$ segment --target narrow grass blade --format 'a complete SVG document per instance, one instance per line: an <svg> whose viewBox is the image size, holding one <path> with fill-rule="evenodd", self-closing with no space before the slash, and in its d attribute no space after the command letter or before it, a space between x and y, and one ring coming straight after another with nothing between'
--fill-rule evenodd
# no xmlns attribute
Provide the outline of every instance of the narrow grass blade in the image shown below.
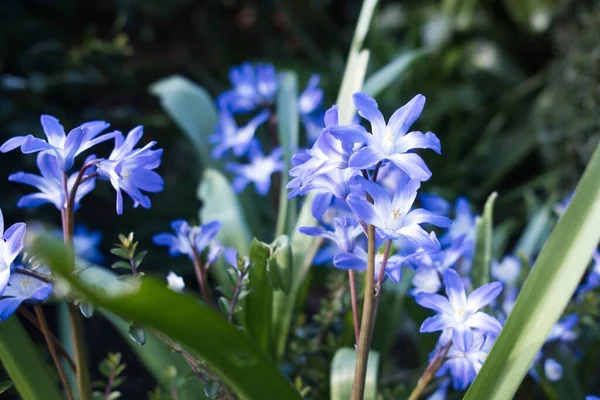
<svg viewBox="0 0 600 400"><path fill-rule="evenodd" d="M493 192L488 198L485 204L482 216L476 218L476 240L472 275L474 287L478 287L490 281L490 274L492 251L492 242L493 208L497 193Z"/></svg>
<svg viewBox="0 0 600 400"><path fill-rule="evenodd" d="M299 399L300 395L282 375L264 352L242 332L227 323L223 317L210 308L202 305L192 296L175 292L167 288L164 282L148 277L121 294L110 296L104 291L89 287L73 274L73 266L69 250L56 239L49 237L37 238L31 250L48 264L54 273L68 281L74 291L91 303L115 313L122 317L163 333L195 353L236 392L240 398L256 400L269 398L286 399Z"/></svg>
<svg viewBox="0 0 600 400"><path fill-rule="evenodd" d="M600 166L600 145L595 151L576 189L571 202L549 237L530 272L513 309L502 331L481 370L465 397L466 400L492 399L511 399L518 388L538 351L542 346L552 326L557 322L577 287L600 240Z"/></svg>
<svg viewBox="0 0 600 400"><path fill-rule="evenodd" d="M377 96L385 89L398 80L410 67L417 60L424 56L427 52L423 50L419 49L404 52L367 78L365 81L362 91L373 97Z"/></svg>
<svg viewBox="0 0 600 400"><path fill-rule="evenodd" d="M45 359L40 354L35 345L17 317L13 316L0 324L0 360L4 369L9 376L20 396L24 400L62 400L62 396Z"/></svg>
<svg viewBox="0 0 600 400"><path fill-rule="evenodd" d="M351 398L351 390L354 373L354 367L356 356L356 350L349 348L340 348L336 353L332 361L330 376L331 400L346 400ZM375 400L377 397L377 381L379 365L379 354L374 351L370 351L367 367L367 373L365 385L364 400Z"/></svg>
<svg viewBox="0 0 600 400"><path fill-rule="evenodd" d="M288 182L289 174L291 167L291 158L298 151L299 133L298 108L297 102L298 94L296 73L286 71L281 75L277 101L278 135L280 145L283 150L283 158L285 162L284 168L281 172L279 201L276 232L276 237L285 234L290 235L297 217L297 199L288 199L286 186Z"/></svg>

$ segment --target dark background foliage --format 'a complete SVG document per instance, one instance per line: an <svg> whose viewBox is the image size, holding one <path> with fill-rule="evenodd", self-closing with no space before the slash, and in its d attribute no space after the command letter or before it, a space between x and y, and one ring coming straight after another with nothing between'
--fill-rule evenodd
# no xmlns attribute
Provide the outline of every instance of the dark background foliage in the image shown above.
<svg viewBox="0 0 600 400"><path fill-rule="evenodd" d="M278 69L287 68L297 71L302 85L312 73L321 73L328 106L334 100L344 67L345 58L361 1L324 0L255 1L251 0L137 0L57 1L27 0L0 3L0 140L27 133L40 134L39 115L45 113L57 116L68 129L86 120L103 119L124 132L143 123L146 140L156 140L165 151L160 173L165 179L165 191L152 197L152 210L127 208L121 218L114 213L114 192L107 182L99 182L97 191L85 200L78 221L104 233L103 249L108 250L118 234L134 230L142 248L149 248L152 234L167 230L169 221L176 218L196 219L200 204L195 194L200 173L193 149L148 92L149 84L175 72L196 81L215 95L228 88L227 69L245 60L273 62ZM431 53L414 64L409 73L385 90L377 99L387 115L416 93L427 95L428 103L417 128L434 131L441 137L444 156L426 159L435 175L427 188L453 198L461 194L468 195L479 209L490 191L499 190L497 221L522 220L528 212L524 198L559 199L572 189L598 140L600 89L600 5L595 1L542 0L538 1L412 0L399 2L382 0L366 45L373 51L368 71L373 72L407 49L424 48ZM16 200L30 189L1 180L2 208L8 221L37 218L57 224L56 211L50 206L34 210L16 209ZM126 347L100 319L87 324L93 363L97 364L107 351L124 351ZM154 384L129 354L128 381L123 388L124 398L143 398ZM173 270L188 277L192 275L184 260L170 259L161 249L150 249L146 269L157 271ZM2 155L3 176L20 170L35 171L35 158L15 152Z"/></svg>

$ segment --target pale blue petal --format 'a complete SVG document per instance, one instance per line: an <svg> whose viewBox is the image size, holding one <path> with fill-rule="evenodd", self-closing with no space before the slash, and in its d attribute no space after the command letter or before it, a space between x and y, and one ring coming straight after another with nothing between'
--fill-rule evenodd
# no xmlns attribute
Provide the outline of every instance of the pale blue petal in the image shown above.
<svg viewBox="0 0 600 400"><path fill-rule="evenodd" d="M452 269L449 269L444 272L443 277L444 284L446 288L446 292L451 305L455 309L461 309L465 310L467 306L467 299L464 286L461 278L456 271Z"/></svg>
<svg viewBox="0 0 600 400"><path fill-rule="evenodd" d="M366 146L353 153L350 157L348 163L349 167L357 169L368 169L372 167L379 162L386 158L385 154L379 149L373 146Z"/></svg>
<svg viewBox="0 0 600 400"><path fill-rule="evenodd" d="M385 223L383 218L379 212L373 204L355 194L350 194L347 199L347 203L352 210L357 216L359 218L370 224L374 225L378 227L384 227Z"/></svg>
<svg viewBox="0 0 600 400"><path fill-rule="evenodd" d="M390 118L388 125L389 129L394 137L398 138L402 135L406 134L412 125L420 116L424 107L426 101L425 96L419 94L414 97L405 105L396 111Z"/></svg>
<svg viewBox="0 0 600 400"><path fill-rule="evenodd" d="M431 332L439 331L452 326L453 322L450 317L444 314L439 314L432 317L426 318L420 328L420 332L424 333Z"/></svg>
<svg viewBox="0 0 600 400"><path fill-rule="evenodd" d="M465 322L466 325L472 328L478 329L484 332L495 333L499 333L502 328L502 324L495 318L485 313L481 312L477 312L469 317Z"/></svg>
<svg viewBox="0 0 600 400"><path fill-rule="evenodd" d="M444 313L449 315L453 315L454 311L449 302L448 299L438 294L432 293L427 293L421 292L415 296L415 301L421 306L426 308L431 309L439 313Z"/></svg>
<svg viewBox="0 0 600 400"><path fill-rule="evenodd" d="M499 282L493 282L484 285L474 290L468 297L467 301L468 303L467 308L470 312L474 312L490 304L501 293L502 289L502 284Z"/></svg>
<svg viewBox="0 0 600 400"><path fill-rule="evenodd" d="M401 169L409 175L411 179L417 179L421 181L426 181L433 175L423 160L419 155L412 153L405 153L403 154L393 154L388 157L397 167Z"/></svg>
<svg viewBox="0 0 600 400"><path fill-rule="evenodd" d="M383 116L378 108L377 102L370 96L364 93L355 93L353 96L353 101L360 115L364 118L370 121L374 135L379 135L381 136L385 135L386 129L386 125Z"/></svg>

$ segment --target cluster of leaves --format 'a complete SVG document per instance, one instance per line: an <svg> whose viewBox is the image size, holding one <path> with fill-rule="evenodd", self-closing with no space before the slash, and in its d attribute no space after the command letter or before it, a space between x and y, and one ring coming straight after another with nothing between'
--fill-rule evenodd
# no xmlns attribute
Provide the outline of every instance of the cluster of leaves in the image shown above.
<svg viewBox="0 0 600 400"><path fill-rule="evenodd" d="M99 369L101 373L107 380L106 382L99 381L93 383L93 386L98 389L102 389L102 391L93 391L94 400L116 400L121 398L121 393L117 390L119 387L126 379L122 374L126 367L126 365L122 364L121 353L108 353L107 357L99 364Z"/></svg>

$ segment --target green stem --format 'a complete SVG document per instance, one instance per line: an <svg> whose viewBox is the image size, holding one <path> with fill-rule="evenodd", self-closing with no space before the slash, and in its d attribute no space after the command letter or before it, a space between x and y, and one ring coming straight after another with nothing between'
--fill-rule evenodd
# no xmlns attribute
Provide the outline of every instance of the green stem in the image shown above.
<svg viewBox="0 0 600 400"><path fill-rule="evenodd" d="M358 307L358 303L356 293L356 286L355 281L354 270L350 269L348 271L350 291L351 297L351 302L353 318L354 331L355 335L355 344L358 345L359 341L360 333Z"/></svg>
<svg viewBox="0 0 600 400"><path fill-rule="evenodd" d="M363 304L363 310L359 340L352 389L351 400L362 400L364 396L365 383L371 338L371 322L374 309L374 285L375 263L375 227L369 224L367 229L368 243L368 252L364 301Z"/></svg>

